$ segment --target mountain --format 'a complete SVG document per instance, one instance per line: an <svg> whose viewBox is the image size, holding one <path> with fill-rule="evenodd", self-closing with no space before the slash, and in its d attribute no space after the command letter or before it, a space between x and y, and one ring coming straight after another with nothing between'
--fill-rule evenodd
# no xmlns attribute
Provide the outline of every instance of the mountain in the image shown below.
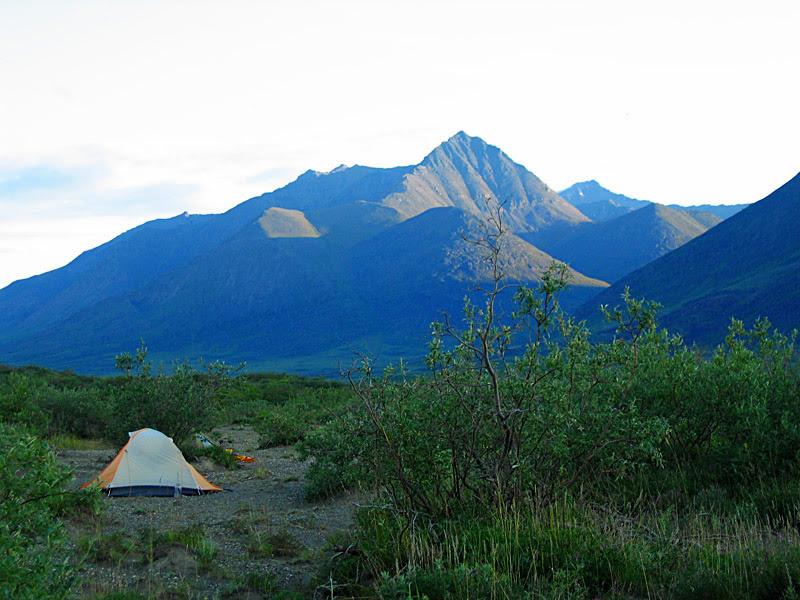
<svg viewBox="0 0 800 600"><path fill-rule="evenodd" d="M489 145L481 139L459 132L431 152L416 166L379 169L360 166L349 167L341 166L329 173L309 171L300 176L298 180L286 187L250 200L228 212L259 213L272 206L290 207L310 215L337 214L337 210L357 202L380 206L397 212L401 221L436 207L454 207L471 214L486 214L485 198L489 197L504 202L509 225L515 231L535 231L557 223L581 223L590 220L524 167L514 162L497 147Z"/></svg>
<svg viewBox="0 0 800 600"><path fill-rule="evenodd" d="M610 191L594 180L584 182L577 183L560 192L560 195L592 220L597 221L609 220L645 206L651 202L631 198ZM731 205L709 205L683 206L671 203L670 208L684 211L709 213L721 219L725 219L745 208L747 204Z"/></svg>
<svg viewBox="0 0 800 600"><path fill-rule="evenodd" d="M697 211L680 211L659 204L647 203L643 207L610 220L585 223L570 227L563 227L525 236L536 246L585 274L607 281L613 282L700 235L721 221L717 216Z"/></svg>
<svg viewBox="0 0 800 600"><path fill-rule="evenodd" d="M156 359L205 357L248 362L252 367L320 373L338 372L338 361L350 358L352 348L365 346L387 359L421 357L430 323L440 317L440 309L459 316L465 292L488 279L483 249L463 239L479 237L488 214L486 196L505 201L503 220L510 229L502 244L510 251L503 266L513 280L534 284L553 259L517 235L589 222L585 216L536 177L497 148L460 132L429 153L418 165L381 169L362 166L341 166L329 172L308 171L286 186L246 201L219 215L187 215L146 223L82 255L63 268L15 283L0 291L0 362L11 364L33 363L88 372L107 372L113 368L115 355L146 341ZM573 271L575 286L564 299L566 306L578 306L608 284Z"/></svg>
<svg viewBox="0 0 800 600"><path fill-rule="evenodd" d="M659 315L659 323L672 331L683 335L688 340L708 347L723 341L731 317L744 320L749 326L757 317L767 317L779 329L788 332L800 325L800 174L764 199L749 206L693 240L625 277L581 307L577 314L579 318L587 318L592 326L601 327L597 309L600 304L618 305L624 288L629 287L633 296L659 302L664 306Z"/></svg>
<svg viewBox="0 0 800 600"><path fill-rule="evenodd" d="M387 197L383 203L411 216L437 206L453 206L473 214L485 213L484 198L491 197L504 202L509 224L513 232L534 231L559 223L577 223L589 221L584 215L522 166L515 163L496 147L488 145L482 140L460 132L431 153L404 179L402 191Z"/></svg>
<svg viewBox="0 0 800 600"><path fill-rule="evenodd" d="M561 196L592 220L599 221L611 219L646 206L649 202L635 199L613 192L603 187L595 180L579 182L560 192Z"/></svg>
<svg viewBox="0 0 800 600"><path fill-rule="evenodd" d="M701 205L683 206L671 204L670 207L680 210L699 211L713 214L721 219L726 219L746 208L749 204L723 205L713 205L705 204Z"/></svg>
<svg viewBox="0 0 800 600"><path fill-rule="evenodd" d="M185 263L205 251L208 245L197 233L210 220L209 216L184 214L173 218L151 221L133 229L94 249L84 253L64 267L45 274L14 282L0 291L0 343L13 338L15 333L37 331L56 323L66 315L79 311L105 299L133 289L155 277Z"/></svg>

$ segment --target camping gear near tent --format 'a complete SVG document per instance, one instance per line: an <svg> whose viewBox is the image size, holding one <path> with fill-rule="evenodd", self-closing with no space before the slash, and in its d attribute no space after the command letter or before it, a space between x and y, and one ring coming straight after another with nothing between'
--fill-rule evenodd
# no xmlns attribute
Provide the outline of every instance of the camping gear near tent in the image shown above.
<svg viewBox="0 0 800 600"><path fill-rule="evenodd" d="M222 448L225 452L232 454L234 459L246 463L255 462L255 458L246 455L235 453L233 449L227 448ZM198 432L195 436L196 441L203 447L214 447L219 445L210 440L206 435Z"/></svg>
<svg viewBox="0 0 800 600"><path fill-rule="evenodd" d="M234 451L232 449L224 448L225 452L233 455L234 459L238 460L239 462L243 462L247 463L251 462L255 462L255 458L240 454L234 454Z"/></svg>
<svg viewBox="0 0 800 600"><path fill-rule="evenodd" d="M203 433L198 433L194 435L196 440L202 447L212 447L217 445Z"/></svg>
<svg viewBox="0 0 800 600"><path fill-rule="evenodd" d="M129 433L129 441L109 464L96 478L82 486L96 485L113 496L159 496L198 495L223 490L212 484L195 470L185 459L171 438L156 430L146 428Z"/></svg>

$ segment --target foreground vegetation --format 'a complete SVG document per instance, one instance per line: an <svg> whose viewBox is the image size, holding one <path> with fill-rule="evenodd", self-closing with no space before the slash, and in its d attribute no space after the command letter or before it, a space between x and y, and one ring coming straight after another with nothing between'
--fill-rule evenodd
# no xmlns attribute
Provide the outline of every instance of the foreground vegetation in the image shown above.
<svg viewBox="0 0 800 600"><path fill-rule="evenodd" d="M11 597L67 598L74 566L66 560L60 519L70 510L94 510L92 500L64 493L66 479L43 440L104 438L118 445L127 432L145 426L161 429L189 451L192 434L220 423L246 423L260 430L264 446L294 443L310 464L307 496L319 500L357 486L372 498L358 509L356 529L337 533L316 582L316 597L401 599L558 598L795 598L800 596L800 366L794 337L773 331L766 319L749 328L734 320L724 343L707 356L656 326L656 306L625 295L621 307L604 311L617 328L615 339L593 343L586 329L561 312L557 298L568 283L565 269L553 266L537 289L507 287L499 254L502 225L498 214L481 241L495 277L477 305L467 304L463 322L435 324L424 375L409 374L400 367L377 374L367 357L347 374L349 385L282 375L245 375L220 364L153 369L144 347L117 359L122 374L113 378L91 378L33 368L0 371L0 445L2 580ZM214 545L205 544L206 561L214 561Z"/></svg>
<svg viewBox="0 0 800 600"><path fill-rule="evenodd" d="M734 319L725 342L707 356L656 326L657 305L624 295L621 307L602 310L617 329L614 339L592 343L587 329L561 312L557 298L568 283L566 268L554 265L536 290L506 286L499 249L502 225L498 211L481 240L495 277L478 306L467 303L463 324L435 324L425 376L413 376L397 369L377 376L368 359L347 375L361 406L308 435L299 448L313 460L308 491L315 498L358 484L374 492L374 500L359 512L359 529L343 545L353 550L338 558L328 576L345 596L390 598L794 598L800 595L800 550L798 546L800 429L800 367L794 338L774 331L765 319L748 329ZM512 307L501 303L510 290L514 292Z"/></svg>

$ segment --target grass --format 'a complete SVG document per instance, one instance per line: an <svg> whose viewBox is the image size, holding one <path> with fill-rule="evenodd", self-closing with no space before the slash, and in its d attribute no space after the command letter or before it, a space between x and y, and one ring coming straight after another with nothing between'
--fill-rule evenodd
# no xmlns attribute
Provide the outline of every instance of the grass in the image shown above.
<svg viewBox="0 0 800 600"><path fill-rule="evenodd" d="M144 529L140 531L140 540L154 546L159 546L173 544L179 544L193 550L199 546L206 537L206 532L204 527L200 525L190 525L190 526L178 529L159 531L152 529Z"/></svg>
<svg viewBox="0 0 800 600"><path fill-rule="evenodd" d="M219 545L212 540L206 538L200 541L194 550L195 550L197 560L201 569L206 570L210 569L219 553Z"/></svg>
<svg viewBox="0 0 800 600"><path fill-rule="evenodd" d="M211 569L219 553L219 544L208 537L204 526L194 525L188 527L163 531L148 529L140 530L136 537L121 531L93 536L81 536L76 542L83 559L95 563L119 567L124 561L129 560L150 568L158 557L164 556L175 546L186 548L196 560L199 571L207 571Z"/></svg>
<svg viewBox="0 0 800 600"><path fill-rule="evenodd" d="M790 598L800 593L800 538L796 519L765 521L745 513L727 515L650 508L626 515L609 508L565 498L545 508L526 504L485 516L467 516L447 523L429 524L420 517L412 521L394 512L374 509L360 512L357 538L348 540L354 550L341 553L317 579L352 586L367 585L378 598L476 599L481 598L599 598L608 599L653 598L687 599Z"/></svg>
<svg viewBox="0 0 800 600"><path fill-rule="evenodd" d="M265 511L258 511L245 504L238 509L237 513L230 526L235 534L247 536L247 553L254 558L267 558L276 557L295 558L301 555L304 547L291 533L284 529L275 529L270 515Z"/></svg>
<svg viewBox="0 0 800 600"><path fill-rule="evenodd" d="M117 565L125 559L135 553L136 549L136 540L121 532L116 532L97 536L81 536L77 541L78 548L82 555L88 560L95 563L113 564Z"/></svg>
<svg viewBox="0 0 800 600"><path fill-rule="evenodd" d="M247 549L249 556L256 558L269 558L274 557L295 558L300 557L304 549L301 543L289 532L285 529L275 529L269 514L265 511L254 511L249 505L243 505L238 511L230 526L234 533L246 536L248 542Z"/></svg>
<svg viewBox="0 0 800 600"><path fill-rule="evenodd" d="M290 558L296 558L302 555L303 549L302 545L291 533L284 529L274 531L270 528L263 530L253 529L248 537L249 541L247 548L248 554L254 558L269 558L273 557Z"/></svg>
<svg viewBox="0 0 800 600"><path fill-rule="evenodd" d="M263 466L254 470L252 476L256 479L267 479L271 477L272 473L268 467Z"/></svg>
<svg viewBox="0 0 800 600"><path fill-rule="evenodd" d="M189 584L185 582L176 585L163 582L153 582L147 586L146 591L123 589L109 589L103 588L95 590L87 596L81 596L93 600L206 600L208 596L193 590Z"/></svg>
<svg viewBox="0 0 800 600"><path fill-rule="evenodd" d="M97 564L120 568L126 561L130 561L131 565L137 564L147 569L147 578L140 581L148 587L146 591L134 589L120 589L121 583L88 585L83 591L84 596L96 600L182 599L205 598L203 594L196 592L186 580L175 586L160 580L161 576L153 570L154 562L162 556L166 556L174 546L186 548L197 562L197 574L210 571L219 552L219 545L207 537L202 527L194 526L160 532L150 529L143 530L136 536L123 532L78 537L77 544L84 560Z"/></svg>
<svg viewBox="0 0 800 600"><path fill-rule="evenodd" d="M299 557L303 548L301 543L291 533L284 529L281 530L270 532L267 537L268 542L272 545L273 549L272 556L279 557L292 558Z"/></svg>
<svg viewBox="0 0 800 600"><path fill-rule="evenodd" d="M269 528L271 525L271 519L269 513L265 510L254 510L248 504L243 504L236 512L234 517L231 522L230 527L235 534L244 535L250 534L262 528Z"/></svg>

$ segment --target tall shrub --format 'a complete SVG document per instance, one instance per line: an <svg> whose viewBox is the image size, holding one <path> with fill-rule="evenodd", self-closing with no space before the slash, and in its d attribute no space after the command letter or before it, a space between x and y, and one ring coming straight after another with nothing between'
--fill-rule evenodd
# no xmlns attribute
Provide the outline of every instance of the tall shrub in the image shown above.
<svg viewBox="0 0 800 600"><path fill-rule="evenodd" d="M642 414L630 386L640 366L640 345L645 333L654 329L652 306L628 299L625 313L610 314L628 338L592 347L586 329L564 315L557 298L568 285L568 269L556 263L545 272L537 289L507 284L501 254L501 239L504 232L500 209L492 210L483 237L472 241L486 250L492 280L482 290L482 303L466 303L463 328L455 326L448 318L434 326L427 362L427 377L407 377L405 373L391 370L376 377L368 360L347 374L352 387L361 401L362 411L311 437L304 448L317 459L311 476L332 481L337 473L383 487L399 508L434 515L448 514L454 509L478 505L511 504L524 495L536 493L546 502L568 489L590 484L598 477L617 476L644 460L657 460L667 426L662 416ZM515 309L508 320L500 317L499 304L512 293Z"/></svg>
<svg viewBox="0 0 800 600"><path fill-rule="evenodd" d="M69 564L69 555L64 530L56 515L63 502L64 485L70 473L55 462L55 457L46 444L27 433L6 424L0 424L0 597L18 600L60 599L67 597L74 582L73 568Z"/></svg>
<svg viewBox="0 0 800 600"><path fill-rule="evenodd" d="M127 353L117 356L117 368L124 371L125 375L119 378L112 392L112 417L109 427L109 437L119 442L126 441L128 432L147 427L156 429L170 437L180 446L189 440L192 434L215 425L218 412L218 393L231 383L231 375L238 370L221 362L201 363L199 370L185 361L173 363L171 374L161 368L153 375L151 363L147 359L147 351L143 344L133 357Z"/></svg>

